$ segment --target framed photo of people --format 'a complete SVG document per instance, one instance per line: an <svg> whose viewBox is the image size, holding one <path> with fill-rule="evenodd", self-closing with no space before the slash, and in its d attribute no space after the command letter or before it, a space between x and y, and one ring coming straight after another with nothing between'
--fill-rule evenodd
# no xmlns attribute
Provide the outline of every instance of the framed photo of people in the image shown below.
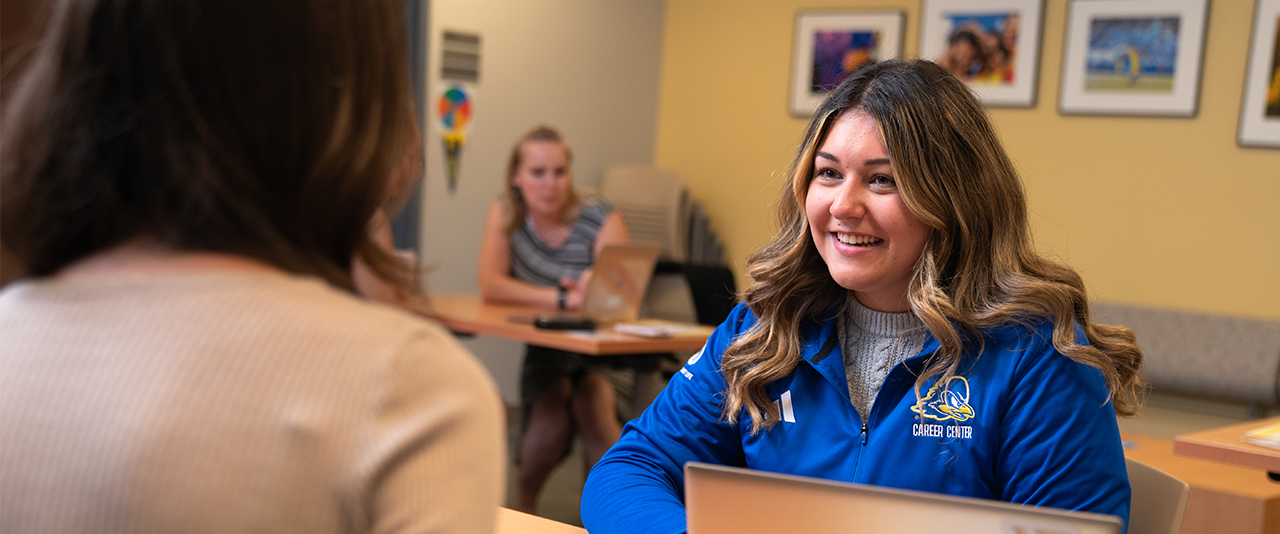
<svg viewBox="0 0 1280 534"><path fill-rule="evenodd" d="M972 87L987 106L1032 107L1035 103L1043 8L1043 0L924 0L920 35L920 56L936 61Z"/></svg>
<svg viewBox="0 0 1280 534"><path fill-rule="evenodd" d="M1073 0L1070 5L1059 105L1060 113L1071 114L1195 116L1197 107L1207 14L1207 0Z"/></svg>
<svg viewBox="0 0 1280 534"><path fill-rule="evenodd" d="M1242 102L1238 141L1240 145L1261 147L1280 148L1280 0L1258 0L1255 11L1248 65Z"/></svg>
<svg viewBox="0 0 1280 534"><path fill-rule="evenodd" d="M810 116L828 92L833 89L859 67L868 63L901 57L903 28L905 17L902 11L802 11L797 14L794 42L789 111L796 116Z"/></svg>

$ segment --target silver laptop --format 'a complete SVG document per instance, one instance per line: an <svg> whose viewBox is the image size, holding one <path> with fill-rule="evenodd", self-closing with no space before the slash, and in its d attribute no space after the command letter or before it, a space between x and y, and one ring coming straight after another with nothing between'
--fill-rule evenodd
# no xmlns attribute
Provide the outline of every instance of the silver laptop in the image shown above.
<svg viewBox="0 0 1280 534"><path fill-rule="evenodd" d="M685 497L689 534L732 534L800 532L811 534L855 533L860 534L942 533L977 534L1120 534L1123 522L1115 516L1018 505L988 500L836 482L818 479L691 462L685 465Z"/></svg>
<svg viewBox="0 0 1280 534"><path fill-rule="evenodd" d="M545 328L591 328L626 321L633 321L638 318L641 305L652 277L659 253L659 247L654 244L627 244L623 245L607 245L603 247L593 267L593 273L584 292L584 302L580 312L538 316L534 318L534 325Z"/></svg>
<svg viewBox="0 0 1280 534"><path fill-rule="evenodd" d="M631 321L638 318L641 305L653 275L659 252L659 246L655 244L629 244L625 245L607 245L603 247L593 268L593 274L585 291L583 309L585 315L600 324L610 324L623 321Z"/></svg>

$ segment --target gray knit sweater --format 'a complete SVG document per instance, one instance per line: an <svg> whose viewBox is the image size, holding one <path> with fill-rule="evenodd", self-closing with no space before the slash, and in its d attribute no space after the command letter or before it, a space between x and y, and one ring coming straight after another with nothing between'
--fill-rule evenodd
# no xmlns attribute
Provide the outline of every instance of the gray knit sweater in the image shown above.
<svg viewBox="0 0 1280 534"><path fill-rule="evenodd" d="M851 401L866 423L877 393L892 368L904 360L917 354L923 347L927 332L922 322L911 312L893 313L879 312L863 306L856 298L850 298L850 302L837 321L837 330L845 364Z"/></svg>

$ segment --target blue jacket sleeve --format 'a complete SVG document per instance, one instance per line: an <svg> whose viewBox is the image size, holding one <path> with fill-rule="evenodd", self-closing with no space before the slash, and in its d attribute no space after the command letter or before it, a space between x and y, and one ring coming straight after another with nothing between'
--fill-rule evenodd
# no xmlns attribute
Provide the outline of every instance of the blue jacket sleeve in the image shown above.
<svg viewBox="0 0 1280 534"><path fill-rule="evenodd" d="M683 465L688 461L744 466L739 425L726 423L721 419L722 399L727 387L719 366L723 352L742 329L749 313L740 305L712 335L703 349L694 355L638 419L626 425L621 438L591 470L585 485L581 505L581 515L584 525L594 534L642 532L655 533L682 533L687 529L683 498Z"/></svg>
<svg viewBox="0 0 1280 534"><path fill-rule="evenodd" d="M1098 369L1070 360L1057 351L1049 340L1049 333L1042 328L1028 343L1020 361L1010 392L1009 406L1016 407L1017 413L1007 413L997 467L1000 480L1006 481L1001 498L1010 502L1117 515L1128 525L1130 487L1116 418L1104 378ZM1077 339L1085 340L1084 332L1077 326Z"/></svg>

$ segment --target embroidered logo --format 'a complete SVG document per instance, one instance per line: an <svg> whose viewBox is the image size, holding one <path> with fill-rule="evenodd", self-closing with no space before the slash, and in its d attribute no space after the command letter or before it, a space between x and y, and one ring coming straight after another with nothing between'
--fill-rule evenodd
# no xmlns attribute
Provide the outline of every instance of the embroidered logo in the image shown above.
<svg viewBox="0 0 1280 534"><path fill-rule="evenodd" d="M705 346L704 348L700 350L689 358L686 365L692 365L697 363L701 358L705 350Z"/></svg>
<svg viewBox="0 0 1280 534"><path fill-rule="evenodd" d="M975 417L975 411L969 403L970 391L967 379L961 376L954 376L949 378L944 382L936 382L919 402L910 408L924 418L940 421L947 421L952 420L960 422L966 421Z"/></svg>
<svg viewBox="0 0 1280 534"><path fill-rule="evenodd" d="M687 361L686 365L681 368L679 372L689 380L693 380L693 373L688 370L687 367L696 364L700 359L705 349L705 345L704 348L700 350Z"/></svg>

